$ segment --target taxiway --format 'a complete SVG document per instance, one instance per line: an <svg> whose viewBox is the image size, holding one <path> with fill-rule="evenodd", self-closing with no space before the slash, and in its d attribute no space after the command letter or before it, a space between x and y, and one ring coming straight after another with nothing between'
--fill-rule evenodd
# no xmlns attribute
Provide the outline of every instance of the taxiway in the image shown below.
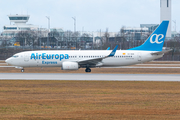
<svg viewBox="0 0 180 120"><path fill-rule="evenodd" d="M88 73L90 74L85 73L79 74L65 73L0 73L0 80L90 80L107 81L180 81L180 74L96 74Z"/></svg>

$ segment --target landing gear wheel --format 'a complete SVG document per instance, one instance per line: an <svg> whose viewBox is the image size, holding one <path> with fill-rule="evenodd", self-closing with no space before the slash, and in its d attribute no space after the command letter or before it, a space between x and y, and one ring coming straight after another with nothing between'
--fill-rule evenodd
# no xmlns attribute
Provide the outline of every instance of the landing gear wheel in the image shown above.
<svg viewBox="0 0 180 120"><path fill-rule="evenodd" d="M86 72L91 72L91 69L90 68L86 68L85 71Z"/></svg>
<svg viewBox="0 0 180 120"><path fill-rule="evenodd" d="M24 71L24 69L21 69L22 74Z"/></svg>
<svg viewBox="0 0 180 120"><path fill-rule="evenodd" d="M91 69L89 67L88 72L91 72Z"/></svg>

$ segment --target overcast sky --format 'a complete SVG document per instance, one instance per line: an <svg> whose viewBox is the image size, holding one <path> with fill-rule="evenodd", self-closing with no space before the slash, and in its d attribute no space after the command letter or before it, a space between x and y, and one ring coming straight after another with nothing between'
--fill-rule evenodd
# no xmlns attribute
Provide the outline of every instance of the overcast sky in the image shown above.
<svg viewBox="0 0 180 120"><path fill-rule="evenodd" d="M0 30L1 32L4 25L9 25L10 23L7 15L12 14L29 14L30 18L28 24L33 24L43 28L48 28L48 19L44 16L50 16L50 24L51 28L62 28L65 30L74 30L74 22L72 17L76 16L77 31L82 31L84 26L84 31L97 31L101 29L104 32L107 27L110 32L117 32L122 26L131 27L138 27L142 24L160 24L160 0L0 0ZM177 31L180 32L180 13L179 15L180 7L179 9L180 4L180 0L172 0L172 20L176 20ZM174 23L172 23L172 30L174 30Z"/></svg>

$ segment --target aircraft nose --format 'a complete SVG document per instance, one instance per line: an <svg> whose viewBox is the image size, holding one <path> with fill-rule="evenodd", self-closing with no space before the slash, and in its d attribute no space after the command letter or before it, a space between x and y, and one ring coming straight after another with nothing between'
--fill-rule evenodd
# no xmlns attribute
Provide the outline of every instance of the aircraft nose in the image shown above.
<svg viewBox="0 0 180 120"><path fill-rule="evenodd" d="M4 61L9 64L11 63L10 60L11 62L10 58L9 58Z"/></svg>

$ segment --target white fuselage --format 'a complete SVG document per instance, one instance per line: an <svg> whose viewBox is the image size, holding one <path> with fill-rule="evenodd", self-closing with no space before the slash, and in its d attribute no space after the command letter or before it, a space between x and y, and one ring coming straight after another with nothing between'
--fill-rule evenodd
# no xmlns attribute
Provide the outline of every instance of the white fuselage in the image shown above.
<svg viewBox="0 0 180 120"><path fill-rule="evenodd" d="M20 67L62 67L62 63L65 62L77 62L78 64L78 61L93 59L97 58L104 57L110 54L111 50L71 50L67 51L55 50L49 50L45 51L31 51L18 53L11 57L6 60L6 62L12 65ZM100 65L93 66L96 67L109 67L124 66L136 64L153 60L159 58L163 56L163 54L159 55L152 55L151 53L157 52L155 51L147 51L127 50L117 50L114 56L103 59Z"/></svg>

